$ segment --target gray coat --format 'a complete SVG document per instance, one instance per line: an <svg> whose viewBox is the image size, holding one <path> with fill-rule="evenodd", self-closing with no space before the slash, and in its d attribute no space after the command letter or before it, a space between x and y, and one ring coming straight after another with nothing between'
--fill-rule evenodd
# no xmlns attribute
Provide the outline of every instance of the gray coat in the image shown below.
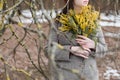
<svg viewBox="0 0 120 80"><path fill-rule="evenodd" d="M85 59L81 57L73 55L69 50L70 48L70 46L77 45L78 45L75 40L76 39L71 38L71 33L67 32L66 32L64 36L64 34L60 34L56 33L57 32L53 29L51 29L50 34L52 34L51 38L52 40L52 42L56 42L62 45L63 47L64 45L64 49L60 49L60 48L55 49L54 56L55 54L55 60L54 58L55 63L53 67L53 63L51 63L51 59L49 63L50 73L51 71L50 76L51 74L50 80L99 80L98 76L98 71L96 63L96 59L97 57L101 57L104 56L106 51L107 51L107 48L104 38L102 31L100 26L97 31L97 33L96 37L98 40L96 47L96 51L91 54L93 55L90 55L88 59ZM49 56L51 55L48 51L47 54L47 56L51 57ZM59 26L61 25L57 25L55 26ZM70 40L70 41L68 40L69 38ZM47 47L46 50L47 52Z"/></svg>

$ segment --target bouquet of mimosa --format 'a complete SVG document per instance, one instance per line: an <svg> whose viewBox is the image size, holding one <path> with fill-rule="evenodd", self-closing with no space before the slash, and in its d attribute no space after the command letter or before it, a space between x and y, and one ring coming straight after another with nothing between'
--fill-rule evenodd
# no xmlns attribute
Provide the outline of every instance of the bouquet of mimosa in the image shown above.
<svg viewBox="0 0 120 80"><path fill-rule="evenodd" d="M73 10L68 10L70 11L66 14L61 14L59 15L59 19L56 19L62 24L59 28L59 30L63 32L69 31L70 32L74 35L72 36L75 37L77 35L81 35L91 38L91 36L95 36L96 34L97 25L97 21L99 14L99 12L93 10L91 6L89 5L84 7L83 7L80 14L75 14L75 11Z"/></svg>

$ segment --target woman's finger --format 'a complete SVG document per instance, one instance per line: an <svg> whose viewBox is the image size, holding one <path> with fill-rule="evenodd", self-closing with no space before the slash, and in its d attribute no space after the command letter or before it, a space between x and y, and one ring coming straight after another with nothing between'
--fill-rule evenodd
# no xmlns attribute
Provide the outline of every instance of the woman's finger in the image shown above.
<svg viewBox="0 0 120 80"><path fill-rule="evenodd" d="M83 49L89 52L91 52L91 50L89 48L83 47Z"/></svg>
<svg viewBox="0 0 120 80"><path fill-rule="evenodd" d="M80 39L76 39L76 41L82 42L86 42L86 40Z"/></svg>
<svg viewBox="0 0 120 80"><path fill-rule="evenodd" d="M79 56L84 58L88 58L88 57L82 54L78 53L76 53L76 56Z"/></svg>
<svg viewBox="0 0 120 80"><path fill-rule="evenodd" d="M85 40L86 39L88 38L86 37L81 35L77 35L77 37Z"/></svg>
<svg viewBox="0 0 120 80"><path fill-rule="evenodd" d="M82 42L78 41L76 42L82 45L85 45L86 43L87 42Z"/></svg>

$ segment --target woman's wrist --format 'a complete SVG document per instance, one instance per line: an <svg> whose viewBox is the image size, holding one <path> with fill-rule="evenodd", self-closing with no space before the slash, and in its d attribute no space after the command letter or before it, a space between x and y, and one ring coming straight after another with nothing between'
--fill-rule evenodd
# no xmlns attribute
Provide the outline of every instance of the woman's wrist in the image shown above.
<svg viewBox="0 0 120 80"><path fill-rule="evenodd" d="M75 50L75 46L70 46L70 48L73 52Z"/></svg>
<svg viewBox="0 0 120 80"><path fill-rule="evenodd" d="M82 49L78 46L71 46L70 49L73 53L78 52L82 51L80 50Z"/></svg>

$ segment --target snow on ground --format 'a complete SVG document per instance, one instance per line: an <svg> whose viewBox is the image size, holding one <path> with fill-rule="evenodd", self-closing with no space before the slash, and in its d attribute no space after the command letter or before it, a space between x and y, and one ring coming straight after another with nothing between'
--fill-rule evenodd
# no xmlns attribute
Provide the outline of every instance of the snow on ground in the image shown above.
<svg viewBox="0 0 120 80"><path fill-rule="evenodd" d="M100 16L101 22L100 20L100 25L103 26L111 26L120 27L120 15L115 15L117 16L113 15L109 15L107 16L103 13L101 13Z"/></svg>
<svg viewBox="0 0 120 80"><path fill-rule="evenodd" d="M15 20L18 22L22 21L20 22L24 23L30 23L35 21L33 20L31 12L28 10L23 10L22 13L23 16L17 17L17 16L12 19ZM37 11L36 12L36 17L37 21L41 22L39 23L47 22L47 20L46 20L44 15L43 14L41 10ZM57 14L56 13L54 10L49 11L51 10L46 11L46 9L44 12L49 15L52 17L50 18L55 18ZM60 11L57 11L57 13L60 13Z"/></svg>
<svg viewBox="0 0 120 80"><path fill-rule="evenodd" d="M117 80L120 79L120 74L117 70L110 68L112 67L107 67L107 69L105 73L104 72L104 76L106 80L110 80L110 77L117 77Z"/></svg>
<svg viewBox="0 0 120 80"><path fill-rule="evenodd" d="M111 26L120 27L120 15L115 15L117 16L111 15L106 16L104 13L101 13L100 16L101 21L100 22L100 26ZM20 17L21 21L24 23L29 23L33 22L32 15L30 11L28 10L23 10L22 13L25 17L21 16ZM45 18L45 17L41 11L42 10L40 10L36 12L37 20L42 23L44 22L48 22L47 21ZM55 18L57 14L56 13L54 10L50 10L52 11L44 11L53 18ZM20 21L18 17L15 17L15 20L19 22ZM60 11L56 12L59 13L60 13ZM28 18L25 18L26 16Z"/></svg>
<svg viewBox="0 0 120 80"><path fill-rule="evenodd" d="M101 13L100 16L100 23L99 21L100 24L98 25L103 26L109 26L120 27L120 15L116 15L116 16L111 14L107 16L106 17L105 13ZM24 23L29 23L34 22L33 17L32 19L32 15L30 11L31 10L23 10L22 13L23 16L18 16L20 17L17 16L13 17L13 21L14 20L18 22L22 21L20 22ZM48 21L46 20L44 15L43 14L41 10L37 11L36 12L36 20L41 23L46 22ZM57 14L58 13L62 12L60 10L58 11L52 10L48 10L46 11L45 9L45 11L49 16L50 14L51 18L55 18Z"/></svg>

